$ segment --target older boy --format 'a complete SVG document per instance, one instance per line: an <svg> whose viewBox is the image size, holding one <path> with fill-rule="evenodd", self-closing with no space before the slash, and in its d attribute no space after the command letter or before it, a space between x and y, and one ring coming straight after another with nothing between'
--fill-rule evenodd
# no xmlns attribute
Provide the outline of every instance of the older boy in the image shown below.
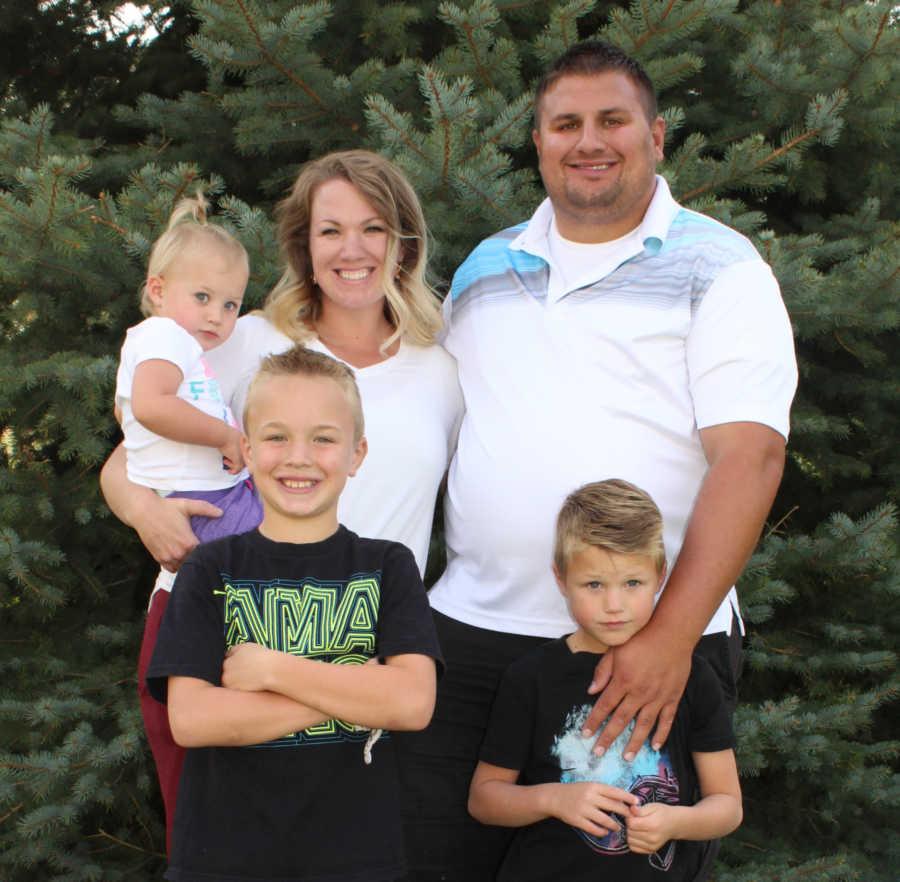
<svg viewBox="0 0 900 882"><path fill-rule="evenodd" d="M180 569L147 678L152 693L167 704L174 739L188 749L180 786L168 880L392 880L405 872L392 744L380 745L370 766L364 763L362 744L367 735L356 728L415 729L426 726L433 710L438 647L422 584L411 552L398 543L360 538L337 523L337 502L346 481L359 467L367 451L359 395L351 371L329 357L298 347L265 360L249 391L244 416L243 454L262 498L264 514L260 529L197 547Z"/></svg>
<svg viewBox="0 0 900 882"><path fill-rule="evenodd" d="M612 647L625 645L648 621L666 572L660 511L646 493L626 481L610 480L586 485L568 496L558 518L553 571L578 630L529 653L509 668L502 681L470 790L469 809L483 823L523 828L513 842L497 880L593 880L601 878L679 882L697 878L707 841L734 831L743 817L729 712L713 671L701 657L694 655L691 673L666 746L658 751L647 741L630 763L621 756L631 735L632 723L601 758L581 730L594 702L588 691L598 659Z"/></svg>

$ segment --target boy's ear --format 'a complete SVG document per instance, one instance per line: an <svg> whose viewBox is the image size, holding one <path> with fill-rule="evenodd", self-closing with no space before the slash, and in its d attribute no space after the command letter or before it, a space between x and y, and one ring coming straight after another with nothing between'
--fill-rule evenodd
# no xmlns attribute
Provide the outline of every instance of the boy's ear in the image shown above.
<svg viewBox="0 0 900 882"><path fill-rule="evenodd" d="M158 308L162 304L163 280L160 276L152 276L147 278L144 289L147 296L153 306Z"/></svg>
<svg viewBox="0 0 900 882"><path fill-rule="evenodd" d="M666 578L667 574L667 563L668 562L664 561L660 570L657 587L655 593L658 593L662 588Z"/></svg>
<svg viewBox="0 0 900 882"><path fill-rule="evenodd" d="M348 472L349 478L354 476L364 460L368 450L367 440L364 435L356 443L350 470Z"/></svg>
<svg viewBox="0 0 900 882"><path fill-rule="evenodd" d="M240 444L242 455L247 468L252 471L253 466L252 463L252 452L250 444L246 434L242 432Z"/></svg>
<svg viewBox="0 0 900 882"><path fill-rule="evenodd" d="M566 594L565 580L563 575L560 572L555 562L552 566L552 568L557 585L562 594L565 596Z"/></svg>

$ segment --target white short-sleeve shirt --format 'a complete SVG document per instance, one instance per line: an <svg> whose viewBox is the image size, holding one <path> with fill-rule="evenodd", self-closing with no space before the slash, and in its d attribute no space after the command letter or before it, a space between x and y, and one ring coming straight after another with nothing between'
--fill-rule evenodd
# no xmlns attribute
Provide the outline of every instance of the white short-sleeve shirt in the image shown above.
<svg viewBox="0 0 900 882"><path fill-rule="evenodd" d="M435 609L467 624L504 632L557 638L574 627L551 571L554 522L565 496L584 482L621 477L648 491L663 512L666 553L671 566L677 558L695 499L708 467L698 433L704 427L734 421L761 422L787 437L789 408L797 378L791 328L774 275L747 239L730 228L675 204L663 179L658 177L656 192L637 234L624 237L619 255L601 254L596 276L567 291L558 280L574 275L555 270L548 238L553 207L545 200L529 222L483 241L458 270L445 305L446 348L457 360L466 409L455 456L451 464L445 512L449 567L429 595ZM733 589L707 627L707 633L729 631L737 600Z"/></svg>

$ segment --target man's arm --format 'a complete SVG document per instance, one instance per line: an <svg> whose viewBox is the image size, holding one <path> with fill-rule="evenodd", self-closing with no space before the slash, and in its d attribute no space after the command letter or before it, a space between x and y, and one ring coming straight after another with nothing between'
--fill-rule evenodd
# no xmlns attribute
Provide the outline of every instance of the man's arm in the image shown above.
<svg viewBox="0 0 900 882"><path fill-rule="evenodd" d="M468 806L469 813L482 823L503 826L520 827L553 817L601 838L621 828L610 815L614 813L627 817L630 807L637 805L637 797L617 787L594 782L550 783L534 785L521 785L517 783L519 772L481 761L476 768L470 787Z"/></svg>
<svg viewBox="0 0 900 882"><path fill-rule="evenodd" d="M213 746L244 746L261 743L301 730L325 721L329 716L282 695L269 692L245 692L219 687L199 678L180 676L168 678L168 717L175 742L185 748Z"/></svg>
<svg viewBox="0 0 900 882"><path fill-rule="evenodd" d="M222 515L221 509L205 501L185 498L164 499L150 488L131 483L127 478L125 450L121 444L113 450L101 471L100 482L102 492L109 508L118 519L137 532L142 543L154 559L161 565L172 572L176 571L186 556L198 544L190 526L190 517L196 515L215 518Z"/></svg>
<svg viewBox="0 0 900 882"><path fill-rule="evenodd" d="M710 619L743 569L756 544L780 483L785 460L785 440L778 432L760 423L737 422L707 427L699 433L709 468L699 491L687 529L683 546L650 622L628 642L607 652L597 669L590 693L602 692L585 724L584 735L592 735L609 715L613 714L597 740L594 750L601 754L635 717L635 728L624 755L630 761L657 723L653 746L658 749L666 740L691 667L691 654Z"/></svg>
<svg viewBox="0 0 900 882"><path fill-rule="evenodd" d="M417 730L427 727L433 713L436 690L436 672L434 659L424 655L410 653L388 657L383 665L352 665L330 664L266 648L254 643L243 643L228 650L223 664L222 683L230 689L275 692L323 712L330 718L340 719L360 726L393 730Z"/></svg>

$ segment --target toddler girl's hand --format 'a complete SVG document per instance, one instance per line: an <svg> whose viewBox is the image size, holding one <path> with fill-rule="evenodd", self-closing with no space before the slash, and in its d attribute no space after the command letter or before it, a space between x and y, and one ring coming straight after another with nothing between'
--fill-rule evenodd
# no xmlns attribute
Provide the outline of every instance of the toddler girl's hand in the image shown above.
<svg viewBox="0 0 900 882"><path fill-rule="evenodd" d="M235 427L229 427L228 441L218 448L223 456L225 466L230 474L238 474L244 466L244 462L241 449L241 432Z"/></svg>

